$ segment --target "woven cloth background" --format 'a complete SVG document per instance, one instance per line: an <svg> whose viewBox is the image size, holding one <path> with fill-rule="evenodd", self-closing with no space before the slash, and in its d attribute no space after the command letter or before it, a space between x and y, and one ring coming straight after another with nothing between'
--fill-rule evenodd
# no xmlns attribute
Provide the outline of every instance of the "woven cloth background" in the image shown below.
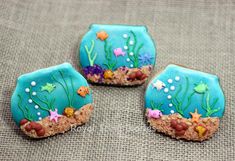
<svg viewBox="0 0 235 161"><path fill-rule="evenodd" d="M18 0L1 0L0 5L0 160L125 160L235 160L234 148L235 144L235 112L234 108L235 82L235 1L212 0L208 1L182 1L176 0L168 1L147 0L137 1L133 0L127 1L119 0ZM114 24L146 24L157 45L158 56L155 72L162 70L169 63L181 64L193 68L218 75L221 79L221 84L227 99L225 116L223 117L219 131L211 140L200 143L178 141L149 130L144 117L143 97L146 85L132 88L108 87L93 85L95 110L90 122L80 128L64 134L41 140L32 140L24 136L22 132L17 128L12 120L10 112L10 98L15 86L15 81L19 75L39 69L59 64L67 61L71 63L77 68L76 51L83 35L91 23Z"/></svg>

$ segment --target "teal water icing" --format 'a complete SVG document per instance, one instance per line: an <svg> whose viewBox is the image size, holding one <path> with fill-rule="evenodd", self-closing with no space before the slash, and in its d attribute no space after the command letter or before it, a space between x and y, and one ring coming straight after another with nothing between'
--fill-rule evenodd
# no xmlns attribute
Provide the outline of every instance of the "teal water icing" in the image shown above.
<svg viewBox="0 0 235 161"><path fill-rule="evenodd" d="M88 88L88 84L85 78L79 73L68 63L63 64L43 69L30 73L22 75L18 78L16 88L12 96L11 101L11 110L13 118L17 125L19 126L19 122L23 119L27 119L31 121L37 121L42 119L50 115L50 111L54 111L58 110L58 114L62 114L65 107L72 107L78 109L87 104L92 103L92 97L91 92L84 97L80 96L77 92L78 89L83 86Z"/></svg>
<svg viewBox="0 0 235 161"><path fill-rule="evenodd" d="M175 113L179 113L181 115L186 118L191 118L190 112L195 112L196 108L200 114L204 117L222 117L224 112L225 104L225 100L223 92L220 86L218 77L214 75L201 72L189 69L175 65L168 65L166 69L154 78L149 84L146 90L145 97L145 108L157 109L161 110L162 113L166 115Z"/></svg>
<svg viewBox="0 0 235 161"><path fill-rule="evenodd" d="M96 64L104 69L114 70L122 66L130 68L136 68L141 67L147 65L154 65L155 63L156 55L155 46L153 41L149 35L146 26L138 26L116 25L102 25L94 24L90 26L90 30L85 34L80 45L80 51L79 55L80 63L83 68Z"/></svg>

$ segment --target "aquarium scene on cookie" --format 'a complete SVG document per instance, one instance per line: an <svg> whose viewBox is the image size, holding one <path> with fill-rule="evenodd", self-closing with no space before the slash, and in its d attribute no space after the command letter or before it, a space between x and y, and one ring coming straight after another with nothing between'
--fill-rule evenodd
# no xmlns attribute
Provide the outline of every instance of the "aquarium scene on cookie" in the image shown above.
<svg viewBox="0 0 235 161"><path fill-rule="evenodd" d="M155 46L153 40L149 35L146 27L144 26L113 25L102 25L94 24L90 26L89 30L82 39L78 55L84 76L92 83L108 84L128 86L135 85L139 85L144 83L149 76L155 64L156 54Z"/></svg>
<svg viewBox="0 0 235 161"><path fill-rule="evenodd" d="M146 115L149 123L155 130L169 135L175 138L198 141L202 141L209 138L218 130L220 118L224 115L225 101L223 92L220 86L218 77L214 75L205 73L175 65L168 65L165 70L153 78L146 89L145 98Z"/></svg>
<svg viewBox="0 0 235 161"><path fill-rule="evenodd" d="M80 74L68 63L65 63L60 65L38 70L34 72L22 75L18 78L16 88L12 96L11 101L11 110L13 119L25 134L33 138L41 138L50 136L54 135L58 133L63 133L71 128L71 125L77 126L87 122L90 116L93 109L92 102L92 93L85 78Z"/></svg>

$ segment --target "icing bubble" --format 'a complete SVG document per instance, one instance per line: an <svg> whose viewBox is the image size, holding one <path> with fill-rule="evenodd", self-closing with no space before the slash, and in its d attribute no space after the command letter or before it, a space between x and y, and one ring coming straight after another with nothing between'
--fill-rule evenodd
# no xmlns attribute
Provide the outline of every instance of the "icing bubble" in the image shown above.
<svg viewBox="0 0 235 161"><path fill-rule="evenodd" d="M42 117L37 118L40 120L42 120Z"/></svg>
<svg viewBox="0 0 235 161"><path fill-rule="evenodd" d="M34 81L32 81L31 84L32 86L36 86L36 82Z"/></svg>
<svg viewBox="0 0 235 161"><path fill-rule="evenodd" d="M128 62L131 60L128 58L125 60Z"/></svg>
<svg viewBox="0 0 235 161"><path fill-rule="evenodd" d="M170 95L168 95L167 98L170 99L173 97Z"/></svg>
<svg viewBox="0 0 235 161"><path fill-rule="evenodd" d="M127 50L128 48L128 46L124 46L124 49Z"/></svg>
<svg viewBox="0 0 235 161"><path fill-rule="evenodd" d="M172 79L168 79L168 83L172 83L174 81Z"/></svg>
<svg viewBox="0 0 235 161"><path fill-rule="evenodd" d="M37 109L40 107L37 105L34 106L36 110Z"/></svg>
<svg viewBox="0 0 235 161"><path fill-rule="evenodd" d="M130 67L133 67L133 64L131 64Z"/></svg>
<svg viewBox="0 0 235 161"><path fill-rule="evenodd" d="M174 91L172 90L175 90L175 86L171 86L170 89L170 90Z"/></svg>
<svg viewBox="0 0 235 161"><path fill-rule="evenodd" d="M170 113L173 114L174 112L174 110L171 110Z"/></svg>
<svg viewBox="0 0 235 161"><path fill-rule="evenodd" d="M25 92L29 93L27 92L30 92L30 90L31 89L27 88L26 87Z"/></svg>
<svg viewBox="0 0 235 161"><path fill-rule="evenodd" d="M127 38L129 36L127 34L123 34L123 38Z"/></svg>
<svg viewBox="0 0 235 161"><path fill-rule="evenodd" d="M41 113L39 112L37 112L37 115L41 115Z"/></svg>
<svg viewBox="0 0 235 161"><path fill-rule="evenodd" d="M135 44L133 43L135 42L131 40L129 43L131 45Z"/></svg>
<svg viewBox="0 0 235 161"><path fill-rule="evenodd" d="M172 107L174 105L171 103L170 102L169 107Z"/></svg>
<svg viewBox="0 0 235 161"><path fill-rule="evenodd" d="M28 102L31 103L33 102L32 99L29 99Z"/></svg>
<svg viewBox="0 0 235 161"><path fill-rule="evenodd" d="M36 92L32 92L32 95L35 96L36 94Z"/></svg>
<svg viewBox="0 0 235 161"><path fill-rule="evenodd" d="M176 81L179 81L180 79L179 75L178 77L177 75L175 78Z"/></svg>
<svg viewBox="0 0 235 161"><path fill-rule="evenodd" d="M169 92L169 90L170 89L166 88L164 90L165 93Z"/></svg>
<svg viewBox="0 0 235 161"><path fill-rule="evenodd" d="M130 55L133 56L135 54L132 52L130 52Z"/></svg>

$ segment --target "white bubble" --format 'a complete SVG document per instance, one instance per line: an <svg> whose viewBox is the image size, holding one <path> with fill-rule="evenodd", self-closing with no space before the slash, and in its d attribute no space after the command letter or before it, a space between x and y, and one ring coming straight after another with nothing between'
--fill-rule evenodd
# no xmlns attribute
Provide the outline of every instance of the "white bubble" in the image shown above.
<svg viewBox="0 0 235 161"><path fill-rule="evenodd" d="M133 67L133 64L130 64L130 67Z"/></svg>
<svg viewBox="0 0 235 161"><path fill-rule="evenodd" d="M167 98L170 99L173 97L170 95L168 95Z"/></svg>
<svg viewBox="0 0 235 161"><path fill-rule="evenodd" d="M36 92L32 92L32 95L35 96L36 94Z"/></svg>
<svg viewBox="0 0 235 161"><path fill-rule="evenodd" d="M127 34L123 34L123 38L127 38L129 36Z"/></svg>
<svg viewBox="0 0 235 161"><path fill-rule="evenodd" d="M171 86L170 89L170 90L174 91L172 90L175 90L175 86Z"/></svg>
<svg viewBox="0 0 235 161"><path fill-rule="evenodd" d="M39 112L37 112L37 115L41 115L41 113Z"/></svg>
<svg viewBox="0 0 235 161"><path fill-rule="evenodd" d="M131 60L128 58L125 60L128 62Z"/></svg>
<svg viewBox="0 0 235 161"><path fill-rule="evenodd" d="M127 50L128 48L128 46L124 46L124 49Z"/></svg>
<svg viewBox="0 0 235 161"><path fill-rule="evenodd" d="M32 99L29 99L28 102L31 103L33 102Z"/></svg>
<svg viewBox="0 0 235 161"><path fill-rule="evenodd" d="M32 86L36 86L36 82L34 81L32 81L31 84Z"/></svg>
<svg viewBox="0 0 235 161"><path fill-rule="evenodd" d="M29 93L27 92L30 92L30 90L31 89L27 88L26 87L25 92Z"/></svg>
<svg viewBox="0 0 235 161"><path fill-rule="evenodd" d="M170 113L173 114L174 112L174 110L171 110Z"/></svg>
<svg viewBox="0 0 235 161"><path fill-rule="evenodd" d="M174 81L172 79L168 79L168 83L172 83Z"/></svg>
<svg viewBox="0 0 235 161"><path fill-rule="evenodd" d="M37 109L40 107L37 105L34 106L36 110Z"/></svg>
<svg viewBox="0 0 235 161"><path fill-rule="evenodd" d="M179 81L180 79L179 75L178 77L177 75L175 78L176 81Z"/></svg>
<svg viewBox="0 0 235 161"><path fill-rule="evenodd" d="M174 105L171 103L170 102L169 107L172 107Z"/></svg>
<svg viewBox="0 0 235 161"><path fill-rule="evenodd" d="M37 118L40 120L42 120L42 117Z"/></svg>
<svg viewBox="0 0 235 161"><path fill-rule="evenodd" d="M131 40L129 43L131 45L135 44L133 43L135 42Z"/></svg>
<svg viewBox="0 0 235 161"><path fill-rule="evenodd" d="M130 52L130 55L133 56L135 54L132 52Z"/></svg>
<svg viewBox="0 0 235 161"><path fill-rule="evenodd" d="M165 93L169 92L169 90L170 89L166 88L164 90Z"/></svg>

